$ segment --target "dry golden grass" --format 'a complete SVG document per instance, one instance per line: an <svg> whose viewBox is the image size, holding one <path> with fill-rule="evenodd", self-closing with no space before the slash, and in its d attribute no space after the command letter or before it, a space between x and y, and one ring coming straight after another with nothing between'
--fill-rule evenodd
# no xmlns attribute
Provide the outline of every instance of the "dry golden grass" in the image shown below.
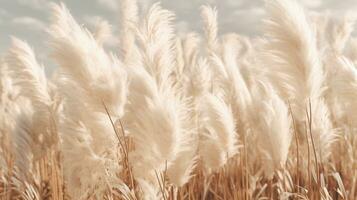
<svg viewBox="0 0 357 200"><path fill-rule="evenodd" d="M53 6L53 19L49 29L51 58L58 65L51 79L45 75L43 66L38 63L34 52L26 42L13 38L12 45L0 61L0 200L20 199L29 200L51 199L55 200L100 199L194 200L199 199L237 200L260 199L357 199L357 114L357 45L352 35L354 20L346 16L341 22L327 15L312 14L301 7L297 2L288 0L266 0L267 18L264 22L264 36L250 38L233 33L220 36L218 31L217 10L203 5L201 12L204 34L188 33L181 37L177 36L173 24L174 14L157 4L153 5L143 17L139 17L137 3L132 0L122 0L120 41L118 53L110 52L106 45L112 35L109 24L102 20L92 32L77 23L63 4Z"/></svg>

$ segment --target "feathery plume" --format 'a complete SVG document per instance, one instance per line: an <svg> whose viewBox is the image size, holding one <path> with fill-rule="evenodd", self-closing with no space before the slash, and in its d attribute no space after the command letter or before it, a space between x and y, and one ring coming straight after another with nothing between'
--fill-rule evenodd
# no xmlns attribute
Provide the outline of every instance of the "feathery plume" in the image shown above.
<svg viewBox="0 0 357 200"><path fill-rule="evenodd" d="M137 50L136 48L135 39L136 31L138 23L138 8L137 1L135 0L123 0L121 1L120 2L120 9L121 13L120 18L120 24L121 28L120 41L121 50L123 61L124 63L129 64L129 62L133 62L139 56L135 54Z"/></svg>
<svg viewBox="0 0 357 200"><path fill-rule="evenodd" d="M283 96L284 99L290 101L295 116L301 122L306 121L305 111L308 109L311 101L312 123L312 128L311 132L317 144L316 150L322 156L321 160L325 161L330 152L330 148L334 134L331 128L332 126L329 115L329 111L323 97L323 93L325 89L325 73L322 66L319 53L317 47L315 30L311 25L303 9L298 5L296 1L268 0L266 3L269 14L269 20L266 21L266 36L269 40L266 46L267 54L267 63L271 68L272 83L276 86ZM302 123L301 129L304 127Z"/></svg>
<svg viewBox="0 0 357 200"><path fill-rule="evenodd" d="M112 36L113 38L112 33L111 26L108 22L108 21L103 20L99 20L96 25L95 29L94 36L93 36L99 45L101 46L107 42Z"/></svg>
<svg viewBox="0 0 357 200"><path fill-rule="evenodd" d="M258 121L257 130L259 146L259 150L263 152L265 161L264 162L264 168L265 172L268 177L272 177L274 170L285 166L285 164L288 155L292 137L291 126L291 118L288 113L288 109L286 104L279 97L271 86L264 83L260 83L260 90L259 94L262 98L256 98L255 106Z"/></svg>
<svg viewBox="0 0 357 200"><path fill-rule="evenodd" d="M51 146L57 144L58 140L58 136L56 130L56 125L54 121L55 117L52 108L53 103L49 92L46 75L43 68L39 65L31 48L24 42L13 37L12 45L6 58L7 65L9 66L14 74L14 79L15 83L20 89L22 94L29 99L34 109L31 115L23 115L28 120L32 120L29 122L20 121L16 124L19 128L15 137L17 141L23 141L19 142L18 151L21 152L21 148L25 148L25 146L31 147L31 152L35 160L37 160L43 156L45 152L49 150ZM25 127L20 127L22 123ZM27 145L26 142L30 142Z"/></svg>
<svg viewBox="0 0 357 200"><path fill-rule="evenodd" d="M217 16L217 12L216 8L213 8L209 6L202 6L201 9L201 17L203 21L204 25L204 30L206 38L207 46L208 53L210 53L217 50L218 46L217 47L218 43L217 38L218 33Z"/></svg>
<svg viewBox="0 0 357 200"><path fill-rule="evenodd" d="M173 71L174 63L174 59L171 21L173 17L172 13L166 10L161 9L159 5L155 3L149 11L140 29L139 38L142 51L141 55L143 59L142 67L132 68L128 69L130 81L130 91L132 91L129 96L128 113L125 117L124 121L127 125L129 133L134 142L135 148L128 156L133 167L133 171L136 178L142 178L148 181L152 184L156 185L156 180L155 173L161 173L168 168L169 172L172 164L178 157L182 153L187 150L190 139L190 132L187 128L188 114L188 105L180 90L172 83L170 76ZM174 177L170 178L176 182ZM138 109L142 111L137 112Z"/></svg>
<svg viewBox="0 0 357 200"><path fill-rule="evenodd" d="M346 14L341 21L334 26L333 27L331 36L332 48L338 53L342 53L354 29L355 22L356 20L356 16L353 16L351 12L350 14Z"/></svg>
<svg viewBox="0 0 357 200"><path fill-rule="evenodd" d="M216 170L227 162L227 160L233 156L238 153L238 136L236 130L235 121L230 107L219 97L215 96L211 94L207 94L201 99L203 102L200 111L203 120L201 126L199 146L199 151L205 166L206 170L209 172L213 170Z"/></svg>
<svg viewBox="0 0 357 200"><path fill-rule="evenodd" d="M115 120L123 116L127 95L127 75L120 62L115 55L108 55L88 30L79 26L63 4L53 6L53 10L54 16L53 23L49 31L52 40L51 44L54 49L53 57L60 66L60 75L57 84L61 86L60 92L64 97L64 114L65 120L62 125L64 128L61 132L61 138L63 138L64 158L64 166L65 178L73 188L71 188L70 193L72 197L82 197L95 189L96 196L101 197L106 190L110 189L110 185L121 180L115 176L120 170L118 152L118 140L112 125L108 117L106 110L108 110L110 116ZM69 120L83 125L66 128ZM86 163L81 161L78 157L86 157ZM72 133L78 131L84 135L80 137L74 133ZM92 164L87 165L87 161ZM77 154L81 152L84 154Z"/></svg>

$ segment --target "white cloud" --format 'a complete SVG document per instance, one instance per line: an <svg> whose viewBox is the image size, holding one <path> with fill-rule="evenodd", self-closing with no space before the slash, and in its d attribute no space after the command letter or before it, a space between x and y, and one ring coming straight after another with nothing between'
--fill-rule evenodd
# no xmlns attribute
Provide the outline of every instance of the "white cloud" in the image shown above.
<svg viewBox="0 0 357 200"><path fill-rule="evenodd" d="M118 7L117 0L97 0L97 2L105 8L112 11L117 11L118 9Z"/></svg>
<svg viewBox="0 0 357 200"><path fill-rule="evenodd" d="M36 30L41 30L41 31L45 30L46 26L45 26L44 22L43 22L38 19L32 17L26 16L22 16L24 17L17 17L13 19L12 18L12 23L17 25L21 25L29 29Z"/></svg>
<svg viewBox="0 0 357 200"><path fill-rule="evenodd" d="M188 22L184 21L178 21L176 24L175 28L180 32L185 33L190 31L190 27Z"/></svg>
<svg viewBox="0 0 357 200"><path fill-rule="evenodd" d="M247 17L254 16L260 16L265 14L265 10L263 8L257 7L252 7L254 8L244 9L238 9L232 13L234 14L232 15L241 16L249 16ZM234 20L233 18L232 20Z"/></svg>
<svg viewBox="0 0 357 200"><path fill-rule="evenodd" d="M0 8L0 16L7 16L8 14L8 12L4 9Z"/></svg>
<svg viewBox="0 0 357 200"><path fill-rule="evenodd" d="M300 1L305 7L310 8L318 8L322 6L322 0L300 0Z"/></svg>
<svg viewBox="0 0 357 200"><path fill-rule="evenodd" d="M17 0L18 4L29 7L30 8L38 10L42 10L47 11L45 10L49 11L49 8L51 4L51 1L47 0Z"/></svg>

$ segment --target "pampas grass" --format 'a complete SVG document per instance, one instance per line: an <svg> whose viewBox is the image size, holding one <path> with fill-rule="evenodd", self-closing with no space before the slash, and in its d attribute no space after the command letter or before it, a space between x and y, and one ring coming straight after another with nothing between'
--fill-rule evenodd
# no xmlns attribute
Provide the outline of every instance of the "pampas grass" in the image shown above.
<svg viewBox="0 0 357 200"><path fill-rule="evenodd" d="M13 37L11 47L0 58L0 199L123 199L127 200L144 199L320 199L353 199L357 197L356 104L357 87L356 54L356 39L352 37L355 18L349 15L337 20L328 15L310 12L293 0L266 0L267 17L263 22L263 35L253 38L234 33L222 35L219 30L219 11L210 5L201 6L202 33L193 32L181 33L174 28L175 14L157 3L143 13L136 1L121 0L119 35L115 35L108 21L99 21L93 32L78 23L64 4L52 4L52 20L47 32L49 36L49 58L57 65L52 76L45 76L45 69L28 43ZM110 44L116 36L119 44Z"/></svg>
<svg viewBox="0 0 357 200"><path fill-rule="evenodd" d="M325 74L317 47L316 34L315 29L309 22L307 16L300 6L295 2L282 1L279 0L275 1L268 1L267 6L271 17L266 23L267 36L272 41L267 44L266 50L270 52L268 56L272 66L272 78L275 82L276 86L279 87L284 99L291 102L293 112L298 121L302 121L306 124L310 122L311 128L310 132L313 136L311 143L316 143L316 147L315 151L319 152L321 162L325 161L331 152L329 148L335 137L332 128L329 111L325 102L323 95L325 84ZM314 112L314 115L304 112L309 105L311 108L310 112ZM310 115L311 119L307 119L305 115Z"/></svg>

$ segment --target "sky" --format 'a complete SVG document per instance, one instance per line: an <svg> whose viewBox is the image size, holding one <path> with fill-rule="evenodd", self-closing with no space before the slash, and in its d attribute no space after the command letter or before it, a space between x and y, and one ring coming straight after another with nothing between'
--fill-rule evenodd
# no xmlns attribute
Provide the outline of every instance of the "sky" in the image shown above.
<svg viewBox="0 0 357 200"><path fill-rule="evenodd" d="M263 0L161 0L162 7L176 12L176 18L175 22L179 31L201 31L201 23L199 11L200 5L209 5L216 6L218 11L218 20L220 33L233 32L237 32L245 35L252 36L260 34L261 21L264 17L265 13ZM61 2L58 0L0 0L0 54L2 55L9 48L10 42L10 36L15 36L28 42L34 49L40 61L46 62L49 53L47 45L48 37L45 31L49 23L51 14L49 9L52 2ZM106 20L115 27L119 20L119 4L120 0L62 0L78 22L90 28L94 26L98 19L102 19ZM296 0L302 3L305 7L312 10L333 12L337 15L350 11L357 12L357 0ZM158 0L138 0L140 6L142 10L146 10Z"/></svg>

